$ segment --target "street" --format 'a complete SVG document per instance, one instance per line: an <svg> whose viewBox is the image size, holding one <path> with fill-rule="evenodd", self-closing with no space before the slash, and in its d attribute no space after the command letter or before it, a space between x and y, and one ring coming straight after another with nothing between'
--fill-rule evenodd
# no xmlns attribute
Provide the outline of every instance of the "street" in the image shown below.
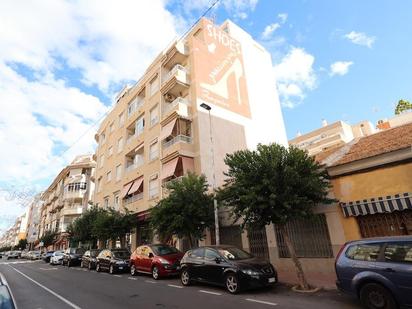
<svg viewBox="0 0 412 309"><path fill-rule="evenodd" d="M41 261L9 260L1 259L0 264L0 271L6 278L14 295L17 304L20 309L33 308L102 308L194 308L251 308L270 308L276 306L282 308L337 308L360 308L356 300L335 291L325 291L311 295L296 294L283 286L270 290L249 291L234 295L230 295L223 289L197 284L183 289L178 278L163 279L158 281L152 280L150 276L141 275L133 277L126 273L113 275L91 271L77 267L70 268L59 266L52 266Z"/></svg>

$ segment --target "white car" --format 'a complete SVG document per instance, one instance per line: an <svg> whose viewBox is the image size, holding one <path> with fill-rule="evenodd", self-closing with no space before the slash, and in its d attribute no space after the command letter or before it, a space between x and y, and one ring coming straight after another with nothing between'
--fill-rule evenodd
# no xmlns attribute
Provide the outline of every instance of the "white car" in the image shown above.
<svg viewBox="0 0 412 309"><path fill-rule="evenodd" d="M55 265L62 264L63 255L63 251L55 251L51 257L50 258L50 265Z"/></svg>

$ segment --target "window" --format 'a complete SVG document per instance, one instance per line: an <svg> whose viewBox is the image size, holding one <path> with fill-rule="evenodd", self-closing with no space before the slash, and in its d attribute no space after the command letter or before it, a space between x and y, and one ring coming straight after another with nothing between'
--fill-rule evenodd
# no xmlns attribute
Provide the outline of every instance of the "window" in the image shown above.
<svg viewBox="0 0 412 309"><path fill-rule="evenodd" d="M109 208L109 197L105 197L104 200L104 208L107 208L105 209Z"/></svg>
<svg viewBox="0 0 412 309"><path fill-rule="evenodd" d="M149 199L152 199L157 197L159 193L159 182L156 174L156 178L152 179L149 180Z"/></svg>
<svg viewBox="0 0 412 309"><path fill-rule="evenodd" d="M412 242L407 242L403 243L389 243L385 249L384 255L385 257L385 261L393 262L406 263L412 263Z"/></svg>
<svg viewBox="0 0 412 309"><path fill-rule="evenodd" d="M130 116L135 112L136 108L135 100L131 101L128 105L128 116Z"/></svg>
<svg viewBox="0 0 412 309"><path fill-rule="evenodd" d="M106 175L107 177L107 182L110 182L111 180L111 171L108 171Z"/></svg>
<svg viewBox="0 0 412 309"><path fill-rule="evenodd" d="M346 257L347 257L354 260L367 261L376 261L379 255L380 250L382 245L378 244L360 244L358 245L353 245L348 248L346 252Z"/></svg>
<svg viewBox="0 0 412 309"><path fill-rule="evenodd" d="M120 206L120 199L119 192L115 192L117 193L114 193L114 208L117 210L119 210Z"/></svg>
<svg viewBox="0 0 412 309"><path fill-rule="evenodd" d="M86 183L84 182L80 182L76 183L71 183L67 185L66 190L69 192L74 192L82 190L86 190Z"/></svg>
<svg viewBox="0 0 412 309"><path fill-rule="evenodd" d="M124 112L122 112L118 117L118 123L119 127L123 126L125 118L124 120Z"/></svg>
<svg viewBox="0 0 412 309"><path fill-rule="evenodd" d="M154 95L158 90L159 88L159 79L157 74L150 82L150 96Z"/></svg>
<svg viewBox="0 0 412 309"><path fill-rule="evenodd" d="M111 123L109 126L109 131L111 134L114 130L114 123Z"/></svg>
<svg viewBox="0 0 412 309"><path fill-rule="evenodd" d="M100 137L99 141L100 139L101 144L104 144L106 139L106 136L104 132L102 133L101 133Z"/></svg>
<svg viewBox="0 0 412 309"><path fill-rule="evenodd" d="M104 163L104 155L101 155L100 160L100 162L99 167L103 167Z"/></svg>
<svg viewBox="0 0 412 309"><path fill-rule="evenodd" d="M123 141L123 137L119 138L117 145L117 152L120 153L123 149L123 143L124 145Z"/></svg>
<svg viewBox="0 0 412 309"><path fill-rule="evenodd" d="M111 145L108 149L108 156L111 156L113 153L113 148Z"/></svg>
<svg viewBox="0 0 412 309"><path fill-rule="evenodd" d="M215 251L210 249L205 249L205 259L210 260L215 260L217 258L221 258L219 254Z"/></svg>
<svg viewBox="0 0 412 309"><path fill-rule="evenodd" d="M144 115L143 115L139 117L136 122L136 126L135 131L136 129L136 134L137 136L143 133L144 129L145 122L144 119Z"/></svg>
<svg viewBox="0 0 412 309"><path fill-rule="evenodd" d="M97 182L97 191L100 192L101 192L101 177L100 177Z"/></svg>
<svg viewBox="0 0 412 309"><path fill-rule="evenodd" d="M151 109L150 112L150 125L152 126L156 124L156 122L157 124L159 120L158 109L158 105L157 105Z"/></svg>
<svg viewBox="0 0 412 309"><path fill-rule="evenodd" d="M119 181L120 180L122 175L121 176L122 172L122 165L118 165L117 167L116 165L116 181Z"/></svg>
<svg viewBox="0 0 412 309"><path fill-rule="evenodd" d="M205 249L203 248L197 248L199 249L195 249L190 252L189 255L190 258L202 259L204 257L204 253Z"/></svg>
<svg viewBox="0 0 412 309"><path fill-rule="evenodd" d="M149 146L149 159L150 161L155 159L158 158L159 155L158 142L156 141Z"/></svg>

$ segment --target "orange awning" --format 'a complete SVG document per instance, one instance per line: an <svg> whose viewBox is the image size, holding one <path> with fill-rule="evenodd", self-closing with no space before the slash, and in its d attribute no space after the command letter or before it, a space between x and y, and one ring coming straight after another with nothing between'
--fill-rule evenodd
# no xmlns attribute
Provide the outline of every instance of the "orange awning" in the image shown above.
<svg viewBox="0 0 412 309"><path fill-rule="evenodd" d="M161 179L164 179L174 175L174 173L176 169L178 163L179 157L176 158L168 162L163 164L162 168Z"/></svg>
<svg viewBox="0 0 412 309"><path fill-rule="evenodd" d="M162 140L166 138L171 135L174 127L176 123L177 119L175 119L173 120L162 128L160 135L160 140Z"/></svg>
<svg viewBox="0 0 412 309"><path fill-rule="evenodd" d="M128 195L131 195L140 190L143 185L143 180L144 180L143 176L141 177L137 178L139 179L134 180L133 184L130 189L128 193Z"/></svg>
<svg viewBox="0 0 412 309"><path fill-rule="evenodd" d="M183 173L186 174L188 173L186 172L194 172L195 168L194 167L194 159L189 157L182 157Z"/></svg>
<svg viewBox="0 0 412 309"><path fill-rule="evenodd" d="M130 189L134 182L132 182L134 181L130 182L125 185L124 186L122 190L121 197L122 195L122 198L126 197L126 196L128 193Z"/></svg>

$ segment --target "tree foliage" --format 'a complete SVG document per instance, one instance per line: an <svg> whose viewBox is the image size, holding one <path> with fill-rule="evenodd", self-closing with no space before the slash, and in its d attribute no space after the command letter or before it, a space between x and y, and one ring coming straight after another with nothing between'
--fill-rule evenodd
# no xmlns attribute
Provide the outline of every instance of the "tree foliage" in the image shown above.
<svg viewBox="0 0 412 309"><path fill-rule="evenodd" d="M24 250L26 248L27 244L28 244L27 239L20 239L16 247L21 250Z"/></svg>
<svg viewBox="0 0 412 309"><path fill-rule="evenodd" d="M334 201L327 197L330 185L327 172L311 157L306 152L295 147L288 148L275 144L259 145L255 151L247 150L238 151L225 157L225 162L228 166L227 179L223 187L218 194L219 200L231 208L234 218L243 222L243 227L252 228L261 228L269 224L277 224L282 230L292 258L296 264L299 281L302 288L308 288L303 272L292 245L284 228L286 223L294 219L311 217L315 206L322 203L330 203Z"/></svg>
<svg viewBox="0 0 412 309"><path fill-rule="evenodd" d="M46 247L47 247L51 245L55 242L57 234L54 232L49 230L47 231L46 231L40 239L40 242L43 242L43 246Z"/></svg>
<svg viewBox="0 0 412 309"><path fill-rule="evenodd" d="M412 110L412 103L406 100L400 99L402 100L399 100L397 105L395 109L395 114L398 115L405 111L410 110Z"/></svg>
<svg viewBox="0 0 412 309"><path fill-rule="evenodd" d="M190 173L179 180L168 183L167 188L170 191L168 196L160 201L151 211L150 217L151 225L154 231L163 239L169 238L172 236L187 237L191 243L191 239L203 239L205 228L214 226L213 207L213 197L208 192L208 185L205 176L200 176Z"/></svg>

